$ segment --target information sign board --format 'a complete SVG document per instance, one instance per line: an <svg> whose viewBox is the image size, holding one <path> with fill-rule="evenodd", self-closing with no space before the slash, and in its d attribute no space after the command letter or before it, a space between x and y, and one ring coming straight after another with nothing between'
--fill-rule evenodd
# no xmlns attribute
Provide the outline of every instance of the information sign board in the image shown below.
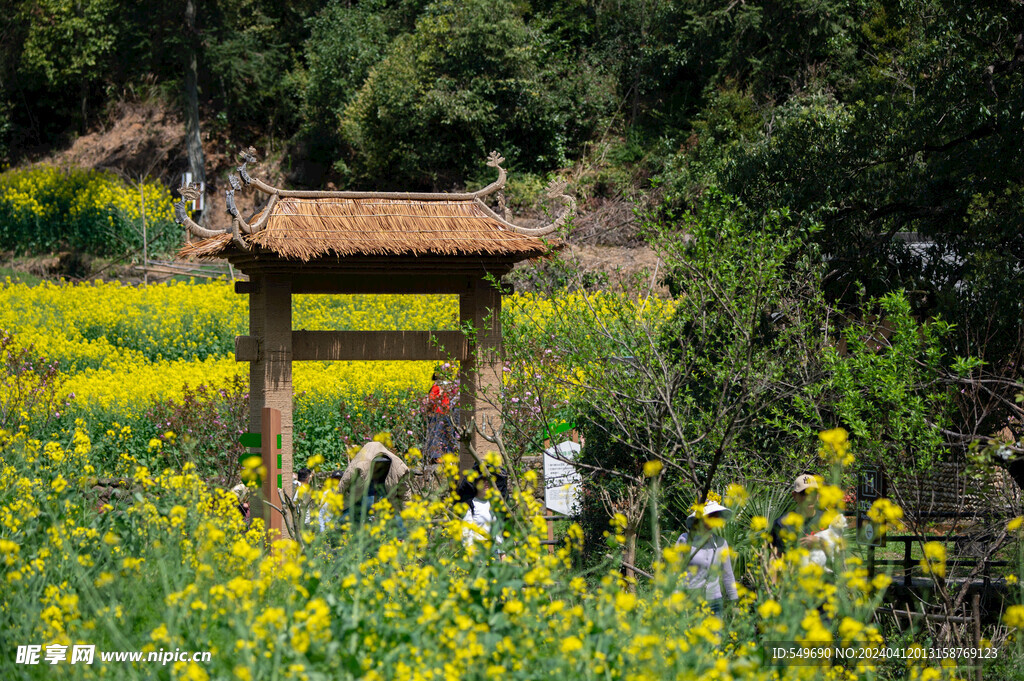
<svg viewBox="0 0 1024 681"><path fill-rule="evenodd" d="M545 506L552 511L565 515L575 515L579 513L581 475L576 467L570 461L575 460L581 450L581 444L570 441L565 441L545 450L543 458L545 497Z"/></svg>

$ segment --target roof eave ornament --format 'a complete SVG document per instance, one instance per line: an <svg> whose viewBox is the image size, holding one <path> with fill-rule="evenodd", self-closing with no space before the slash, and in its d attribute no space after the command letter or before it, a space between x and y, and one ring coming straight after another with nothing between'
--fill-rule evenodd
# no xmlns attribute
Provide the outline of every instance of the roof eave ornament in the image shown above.
<svg viewBox="0 0 1024 681"><path fill-rule="evenodd" d="M202 227L189 216L186 205L189 202L197 201L205 189L204 183L187 183L179 187L179 200L174 204L175 222L186 227L191 235L203 239L210 238L226 234L229 230L213 230ZM249 246L242 240L238 230L238 224L241 218L235 217L231 229L232 241L241 248L248 250ZM233 190L229 198L228 210L229 214L234 207ZM233 214L237 214L237 208Z"/></svg>
<svg viewBox="0 0 1024 681"><path fill-rule="evenodd" d="M515 232L526 236L537 237L545 236L557 232L575 212L576 204L574 198L565 193L568 184L556 178L548 186L546 193L548 198L561 200L563 204L562 210L556 219L547 225L535 228L529 228L512 223L512 215L506 204L504 190L508 173L500 166L505 160L498 152L492 151L488 156L487 165L498 169L499 177L495 182L474 194L473 198L476 204L490 217ZM482 201L482 197L493 193L496 194L500 215Z"/></svg>

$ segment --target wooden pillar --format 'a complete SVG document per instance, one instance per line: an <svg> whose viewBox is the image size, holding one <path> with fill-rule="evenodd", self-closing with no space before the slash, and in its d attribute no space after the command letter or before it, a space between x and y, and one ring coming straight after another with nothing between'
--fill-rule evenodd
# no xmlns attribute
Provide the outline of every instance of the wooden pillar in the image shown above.
<svg viewBox="0 0 1024 681"><path fill-rule="evenodd" d="M287 495L292 495L292 442L293 422L291 289L290 282L286 277L271 275L258 275L251 278L249 321L249 335L257 339L258 350L256 359L250 362L250 432L262 433L262 417L264 406L280 411L281 445L281 467L282 487ZM270 508L265 507L263 516L270 528ZM280 504L280 499L272 499L276 506Z"/></svg>
<svg viewBox="0 0 1024 681"><path fill-rule="evenodd" d="M500 427L500 412L498 407L501 394L503 365L501 349L501 292L481 277L474 281L469 291L460 295L460 323L464 326L468 323L475 331L468 345L468 358L460 364L460 423L464 428L475 418L478 428L482 427L483 417L487 417L489 432L492 427ZM497 449L492 443L487 442L477 430L474 434L472 443L478 456L482 457L489 449ZM464 470L472 467L475 462L464 442L460 457L460 467Z"/></svg>

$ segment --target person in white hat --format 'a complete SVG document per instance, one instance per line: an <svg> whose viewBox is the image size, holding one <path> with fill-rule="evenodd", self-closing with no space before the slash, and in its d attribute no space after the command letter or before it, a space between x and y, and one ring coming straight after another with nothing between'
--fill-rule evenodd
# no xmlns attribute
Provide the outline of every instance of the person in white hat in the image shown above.
<svg viewBox="0 0 1024 681"><path fill-rule="evenodd" d="M706 601L714 614L722 614L723 594L730 600L738 600L738 594L727 541L722 537L713 533L714 519L726 520L733 514L729 509L714 501L709 501L704 506L700 513L693 513L686 520L688 531L681 534L675 545L689 546L690 556L687 572L684 578L684 588Z"/></svg>
<svg viewBox="0 0 1024 681"><path fill-rule="evenodd" d="M810 550L823 547L823 542L813 534L815 530L819 529L817 520L820 516L817 506L818 477L806 473L797 476L791 487L791 493L795 507L793 511L804 518L803 528L804 534L796 540L799 545ZM783 519L789 514L788 510L782 513L774 522L771 529L771 546L780 556L793 541L785 542L786 534L792 536L792 532L784 526Z"/></svg>

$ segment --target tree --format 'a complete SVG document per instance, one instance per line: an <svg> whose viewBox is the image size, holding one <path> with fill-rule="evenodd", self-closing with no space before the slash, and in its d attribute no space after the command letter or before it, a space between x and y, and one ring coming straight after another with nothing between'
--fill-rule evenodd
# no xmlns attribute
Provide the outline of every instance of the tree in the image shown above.
<svg viewBox="0 0 1024 681"><path fill-rule="evenodd" d="M1024 360L1024 212L1020 209L1024 188L1018 168L1024 167L1024 132L1019 123L1024 113L1024 6L1014 3L922 0L908 3L871 2L862 6L858 31L847 36L856 53L843 65L827 55L818 76L796 91L774 86L757 95L766 82L734 66L741 96L760 113L761 125L704 131L671 176L680 197L694 197L705 186L716 186L741 198L748 206L788 206L798 224L822 224L814 239L829 259L824 281L826 296L852 315L863 315L862 302L904 290L918 319L940 318L953 325L943 341L948 357L980 357L995 376L1006 377ZM982 408L976 403L952 429L957 432L994 434L1005 426L1013 410ZM1002 384L1001 404L1012 405L1012 382ZM708 100L719 105L733 101L722 96ZM710 108L701 117L715 118Z"/></svg>
<svg viewBox="0 0 1024 681"><path fill-rule="evenodd" d="M21 8L21 18L29 24L21 56L23 68L39 77L52 89L77 86L80 103L81 129L85 130L88 124L88 99L90 86L102 78L118 34L118 23L113 20L116 9L115 0L40 0L30 3L24 3Z"/></svg>
<svg viewBox="0 0 1024 681"><path fill-rule="evenodd" d="M184 82L186 132L186 145L189 170L193 180L201 186L206 184L204 156L200 131L198 96L198 44L199 36L196 25L196 8L194 0L186 0L185 7L186 44L186 64Z"/></svg>
<svg viewBox="0 0 1024 681"><path fill-rule="evenodd" d="M599 97L575 98L586 93L563 88L558 68L568 65L551 64L544 40L526 21L517 4L504 0L498 3L473 0L466 2L435 2L423 11L412 33L398 36L389 46L383 59L373 67L355 98L346 107L341 122L341 134L352 153L346 159L349 177L362 177L375 184L402 182L447 189L479 171L479 159L495 148L526 170L548 170L565 162L569 130L586 130L602 103Z"/></svg>
<svg viewBox="0 0 1024 681"><path fill-rule="evenodd" d="M322 160L335 162L340 146L338 126L346 108L362 87L370 71L383 57L396 31L389 23L384 12L386 4L382 1L353 4L334 1L309 21L311 33L304 47L306 87L303 91L302 106L303 125L308 136L317 138L321 148L311 152Z"/></svg>
<svg viewBox="0 0 1024 681"><path fill-rule="evenodd" d="M568 394L572 401L562 412L588 435L582 465L606 507L624 514L627 563L634 557L636 536L647 502L644 463L655 461L662 465L667 509L679 528L694 499L703 499L721 478L791 470L810 455L808 447L785 432L766 430L774 408L820 378L816 359L827 339L818 332L822 307L813 261L803 252L803 240L793 232L785 210L765 218L752 236L747 230L750 212L732 198L710 195L700 209L673 219L650 223L651 235L660 252L674 297L671 307L633 296L586 295L581 305L571 297L551 300L555 312L544 312L558 324L533 323L544 332L531 344L511 330L506 335L512 386L522 383L540 397L540 424L526 420L527 427L538 429L552 419L553 396ZM544 343L552 360L541 363L530 359ZM505 420L519 427L525 422L518 414ZM516 368L524 366L529 375L519 378Z"/></svg>
<svg viewBox="0 0 1024 681"><path fill-rule="evenodd" d="M663 216L648 223L673 298L670 305L652 303L651 298L582 293L524 305L512 314L530 315L531 334L505 327L508 378L503 395L506 428L542 433L555 418L571 421L587 435L579 467L605 509L624 515L625 561L631 564L647 503L648 476L655 468L664 493L655 512L667 515L666 528L680 529L694 502L736 480L787 480L800 471L820 470L818 433L841 425L851 432L861 456L847 474L861 465L884 465L895 477L925 468L943 454L952 403L947 368L940 342L950 325L916 322L905 297L895 293L875 303L863 303L875 316L849 317L828 303L822 290L823 253L812 243L818 228L802 229L786 210L768 213L752 210L737 199L709 191L698 208L677 217Z"/></svg>

